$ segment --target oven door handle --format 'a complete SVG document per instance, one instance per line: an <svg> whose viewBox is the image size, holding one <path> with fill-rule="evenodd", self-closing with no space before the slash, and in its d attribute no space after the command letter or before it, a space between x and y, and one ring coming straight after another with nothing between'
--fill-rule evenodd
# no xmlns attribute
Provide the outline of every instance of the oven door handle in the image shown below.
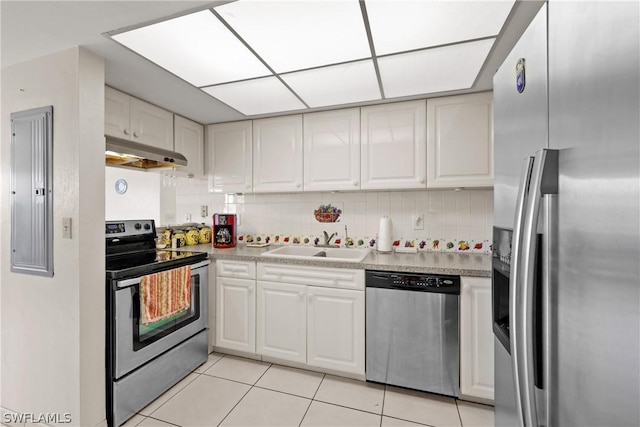
<svg viewBox="0 0 640 427"><path fill-rule="evenodd" d="M143 276L140 276L135 278L122 280L116 282L116 287L122 289L120 288L125 288L137 285L140 283ZM210 264L210 260L205 260L191 265L192 273L195 269L205 267Z"/></svg>
<svg viewBox="0 0 640 427"><path fill-rule="evenodd" d="M141 282L142 277L139 277L135 278L118 281L116 283L116 287L119 288L125 288L137 285Z"/></svg>

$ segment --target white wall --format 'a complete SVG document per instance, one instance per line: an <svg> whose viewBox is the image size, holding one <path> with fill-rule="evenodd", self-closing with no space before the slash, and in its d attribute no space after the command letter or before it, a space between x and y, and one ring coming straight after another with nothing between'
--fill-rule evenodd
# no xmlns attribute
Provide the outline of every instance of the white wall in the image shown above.
<svg viewBox="0 0 640 427"><path fill-rule="evenodd" d="M159 171L143 171L114 167L105 167L105 216L107 220L140 219L154 219L157 226L175 223L176 191L167 181ZM115 190L115 182L121 178L127 180L128 188L126 194L118 194Z"/></svg>
<svg viewBox="0 0 640 427"><path fill-rule="evenodd" d="M1 311L0 404L3 408L20 413L71 413L72 425L96 425L105 419L104 346L104 195L104 63L102 59L80 48L73 48L7 68L2 70L1 146L0 150L2 201L0 213L2 250L0 269ZM9 197L10 150L9 113L53 104L54 277L50 278L10 273L10 212ZM62 239L61 217L70 217L72 221L72 239Z"/></svg>
<svg viewBox="0 0 640 427"><path fill-rule="evenodd" d="M211 217L215 212L236 213L241 215L240 234L273 234L315 237L322 236L324 230L330 233L337 232L339 236L344 236L344 225L348 226L349 237L370 239L376 237L380 216L389 215L393 221L393 240L442 240L476 242L487 242L491 240L493 219L493 191L484 189L455 191L437 190L407 191L366 191L331 193L247 194L240 196L209 193L206 181L179 179L176 188L176 211L178 222L184 222L185 215L190 214L195 222L211 223ZM339 222L331 224L316 222L312 211L322 204L331 204L343 211ZM424 216L424 229L414 230L412 226L412 215L418 213ZM200 218L200 205L208 205L209 213L208 218ZM488 251L489 245L484 243L482 251Z"/></svg>

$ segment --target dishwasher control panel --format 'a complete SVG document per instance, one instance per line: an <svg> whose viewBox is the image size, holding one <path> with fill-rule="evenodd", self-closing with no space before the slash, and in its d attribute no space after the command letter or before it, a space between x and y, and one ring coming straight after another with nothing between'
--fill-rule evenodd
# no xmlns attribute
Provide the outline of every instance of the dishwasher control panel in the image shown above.
<svg viewBox="0 0 640 427"><path fill-rule="evenodd" d="M460 276L422 274L391 272L377 271L367 270L365 274L365 287L372 287L416 291L459 294L460 290Z"/></svg>

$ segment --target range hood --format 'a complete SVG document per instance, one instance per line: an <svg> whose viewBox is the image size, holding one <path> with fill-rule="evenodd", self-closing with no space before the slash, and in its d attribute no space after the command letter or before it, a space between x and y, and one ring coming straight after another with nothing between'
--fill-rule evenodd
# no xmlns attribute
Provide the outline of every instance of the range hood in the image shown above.
<svg viewBox="0 0 640 427"><path fill-rule="evenodd" d="M138 169L174 168L178 166L187 166L187 160L182 154L175 152L136 142L110 136L106 136L106 150L105 157L107 166L114 166Z"/></svg>

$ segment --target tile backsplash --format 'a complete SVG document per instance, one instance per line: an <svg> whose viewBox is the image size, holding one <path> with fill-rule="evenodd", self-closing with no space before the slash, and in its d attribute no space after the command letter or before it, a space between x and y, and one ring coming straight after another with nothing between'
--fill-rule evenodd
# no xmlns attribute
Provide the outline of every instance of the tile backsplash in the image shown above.
<svg viewBox="0 0 640 427"><path fill-rule="evenodd" d="M417 240L490 241L493 222L493 190L467 190L369 191L332 193L328 192L309 193L233 194L208 193L207 181L182 179L176 190L176 222L186 222L187 217L194 221L210 224L213 213L234 213L239 215L240 223L238 231L239 235L285 235L320 236L325 231L344 237L346 224L349 237L366 238L375 238L381 216L390 216L393 225L392 236L394 240ZM321 223L315 219L314 212L319 206L330 204L343 211L336 223ZM423 229L413 229L412 215L423 215ZM205 218L200 218L200 208L203 204L207 206L209 215Z"/></svg>

